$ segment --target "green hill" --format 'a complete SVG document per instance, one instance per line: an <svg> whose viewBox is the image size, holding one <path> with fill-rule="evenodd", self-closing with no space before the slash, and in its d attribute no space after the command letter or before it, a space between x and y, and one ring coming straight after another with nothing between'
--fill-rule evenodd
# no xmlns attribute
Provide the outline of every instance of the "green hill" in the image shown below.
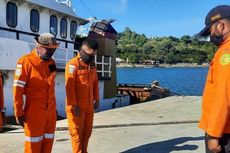
<svg viewBox="0 0 230 153"><path fill-rule="evenodd" d="M194 37L189 36L185 35L180 38L172 37L174 36L164 37L158 37L148 38L143 34L138 34L127 27L123 32L118 34L117 49L117 57L118 57L124 60L128 59L132 63L140 63L144 60L152 60L157 61L160 63L172 64L183 63L195 63L200 64L209 62L213 57L214 53L216 50L216 46L209 42L200 41Z"/></svg>

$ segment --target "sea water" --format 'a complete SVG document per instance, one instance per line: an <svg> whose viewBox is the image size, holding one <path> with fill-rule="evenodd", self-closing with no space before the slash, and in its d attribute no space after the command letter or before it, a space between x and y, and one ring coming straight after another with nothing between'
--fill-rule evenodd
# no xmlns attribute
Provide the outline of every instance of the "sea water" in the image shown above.
<svg viewBox="0 0 230 153"><path fill-rule="evenodd" d="M118 67L117 70L117 79L118 83L142 84L149 84L153 81L155 80L159 81L161 87L167 88L167 89L180 95L188 95L201 96L203 92L204 84L205 86L206 77L208 72L208 68L206 67L182 67L162 68L158 67L146 68L126 68Z"/></svg>

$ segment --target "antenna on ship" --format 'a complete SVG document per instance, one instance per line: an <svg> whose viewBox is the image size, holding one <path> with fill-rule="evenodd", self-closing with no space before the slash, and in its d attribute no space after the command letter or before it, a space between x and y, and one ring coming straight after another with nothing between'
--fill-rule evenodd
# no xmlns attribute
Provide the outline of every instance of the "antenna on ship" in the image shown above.
<svg viewBox="0 0 230 153"><path fill-rule="evenodd" d="M72 0L56 0L56 2L63 4L69 7L72 7Z"/></svg>
<svg viewBox="0 0 230 153"><path fill-rule="evenodd" d="M95 22L97 22L97 17L93 16L86 19L90 21L88 25L87 23L87 27L85 26L80 26L79 29L79 33L81 37L83 37L87 36L90 30L91 25Z"/></svg>
<svg viewBox="0 0 230 153"><path fill-rule="evenodd" d="M97 18L85 4L83 1L84 0L79 0L79 1L82 5L88 12L91 16L92 17L87 18L89 21L89 25L88 23L87 27L83 26L85 27L81 26L79 28L79 32L80 36L87 36L90 30L91 25L95 22L102 22L106 21L107 22L112 23L117 20L113 19L109 19L105 20L107 19L98 20Z"/></svg>
<svg viewBox="0 0 230 153"><path fill-rule="evenodd" d="M116 19L111 19L113 18L109 19L103 19L98 21L101 22L105 22L112 23L116 21Z"/></svg>
<svg viewBox="0 0 230 153"><path fill-rule="evenodd" d="M82 26L79 27L79 32L80 36L85 37L83 36L87 36L90 30L91 26L94 22L105 22L112 23L116 21L116 19L111 19L113 18L109 19L97 19L97 17L93 16L86 19L90 21L88 25L86 26L88 27Z"/></svg>

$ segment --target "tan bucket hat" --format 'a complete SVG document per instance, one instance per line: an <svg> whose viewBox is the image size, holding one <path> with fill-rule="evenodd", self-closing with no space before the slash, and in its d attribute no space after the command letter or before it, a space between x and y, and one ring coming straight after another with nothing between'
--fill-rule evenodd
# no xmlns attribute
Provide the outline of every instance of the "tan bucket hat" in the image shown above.
<svg viewBox="0 0 230 153"><path fill-rule="evenodd" d="M55 36L50 33L41 33L43 34L39 34L41 35L34 38L36 39L34 39L36 44L42 47L47 48L58 48L60 43L57 42Z"/></svg>

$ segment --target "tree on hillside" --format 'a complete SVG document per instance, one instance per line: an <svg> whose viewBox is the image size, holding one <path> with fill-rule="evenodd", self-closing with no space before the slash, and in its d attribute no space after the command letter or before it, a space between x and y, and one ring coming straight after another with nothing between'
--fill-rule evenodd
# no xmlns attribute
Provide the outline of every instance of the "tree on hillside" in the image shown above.
<svg viewBox="0 0 230 153"><path fill-rule="evenodd" d="M161 63L167 63L171 64L182 63L196 63L200 64L208 62L212 59L215 52L216 48L212 43L206 42L201 42L197 39L188 35L185 35L180 38L172 37L174 36L164 37L158 37L148 38L143 34L140 35L133 31L127 26L123 32L118 34L117 49L117 56L125 60L128 59L132 63L138 63L144 60L153 60L158 61Z"/></svg>

